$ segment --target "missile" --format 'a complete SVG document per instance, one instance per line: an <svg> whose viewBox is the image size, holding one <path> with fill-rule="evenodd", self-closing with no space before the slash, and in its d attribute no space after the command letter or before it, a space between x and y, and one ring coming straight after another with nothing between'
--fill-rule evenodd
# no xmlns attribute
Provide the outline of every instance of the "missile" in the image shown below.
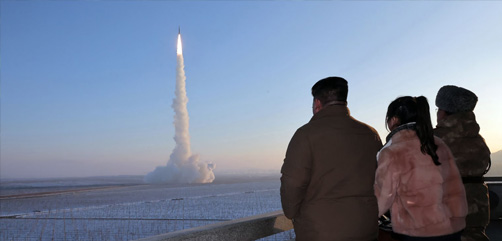
<svg viewBox="0 0 502 241"><path fill-rule="evenodd" d="M179 30L178 34L180 34L180 27L179 25Z"/></svg>

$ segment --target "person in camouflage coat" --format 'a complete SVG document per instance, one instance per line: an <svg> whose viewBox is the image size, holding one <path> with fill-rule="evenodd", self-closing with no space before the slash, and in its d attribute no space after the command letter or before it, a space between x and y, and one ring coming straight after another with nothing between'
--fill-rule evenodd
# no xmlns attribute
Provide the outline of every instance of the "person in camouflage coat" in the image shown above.
<svg viewBox="0 0 502 241"><path fill-rule="evenodd" d="M484 140L479 133L480 128L476 120L473 111L478 99L474 93L466 89L455 86L449 85L441 87L436 97L436 106L438 107L437 118L437 125L434 131L435 135L439 137L448 145L452 152L463 180L467 197L468 205L468 214L466 218L466 227L462 235L462 241L480 241L489 240L485 232L486 227L490 219L489 194L487 185L483 180L483 176L488 170L491 164L490 155L490 151Z"/></svg>

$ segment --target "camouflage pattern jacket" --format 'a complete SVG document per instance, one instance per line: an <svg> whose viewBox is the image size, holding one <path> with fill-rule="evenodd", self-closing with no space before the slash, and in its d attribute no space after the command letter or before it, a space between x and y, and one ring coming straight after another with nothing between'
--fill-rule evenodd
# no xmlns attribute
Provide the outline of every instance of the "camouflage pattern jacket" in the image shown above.
<svg viewBox="0 0 502 241"><path fill-rule="evenodd" d="M485 142L479 133L480 128L476 120L473 112L462 112L449 115L444 119L438 122L436 129L434 131L436 136L440 137L449 147L454 157L463 180L466 191L469 208L469 212L467 218L467 229L474 227L479 227L484 234L484 228L489 224L489 207L488 188L481 178L485 174L487 169L490 165L490 151Z"/></svg>

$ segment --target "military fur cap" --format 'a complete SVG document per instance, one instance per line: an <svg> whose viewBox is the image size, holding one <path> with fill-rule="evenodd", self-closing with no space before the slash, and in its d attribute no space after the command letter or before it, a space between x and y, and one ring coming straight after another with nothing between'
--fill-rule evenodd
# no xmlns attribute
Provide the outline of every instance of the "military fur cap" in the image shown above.
<svg viewBox="0 0 502 241"><path fill-rule="evenodd" d="M475 107L478 100L477 96L472 92L464 88L451 85L446 85L441 88L438 92L436 98L435 103L438 108L451 113L464 112L473 111Z"/></svg>

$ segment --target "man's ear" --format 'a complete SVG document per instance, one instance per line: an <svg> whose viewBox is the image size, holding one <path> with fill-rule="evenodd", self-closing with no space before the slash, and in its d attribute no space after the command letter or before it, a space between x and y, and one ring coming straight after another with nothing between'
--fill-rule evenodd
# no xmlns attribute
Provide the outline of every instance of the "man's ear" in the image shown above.
<svg viewBox="0 0 502 241"><path fill-rule="evenodd" d="M323 106L322 105L321 101L317 99L314 99L313 108L313 113L315 114L322 109Z"/></svg>

